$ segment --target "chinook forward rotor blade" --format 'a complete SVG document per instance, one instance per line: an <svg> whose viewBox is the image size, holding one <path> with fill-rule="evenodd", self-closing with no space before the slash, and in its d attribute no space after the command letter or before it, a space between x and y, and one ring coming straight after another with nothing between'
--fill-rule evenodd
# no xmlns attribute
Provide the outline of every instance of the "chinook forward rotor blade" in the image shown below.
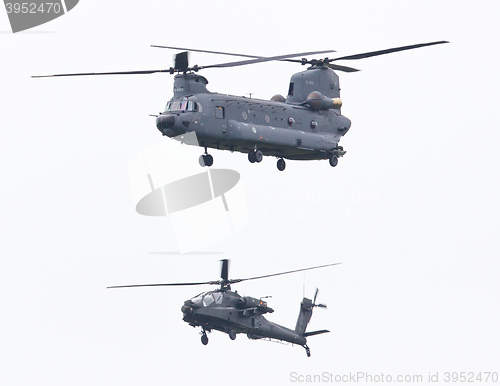
<svg viewBox="0 0 500 386"><path fill-rule="evenodd" d="M75 76L107 75L118 75L141 74L149 74L162 72L173 73L178 70L183 71L192 70L196 71L207 68L225 68L260 63L271 61L278 61L287 58L332 52L336 52L333 50L327 50L325 51L316 51L270 57L261 57L246 55L245 56L253 58L248 60L203 66L195 66L192 68L174 68L158 70L132 71L108 72L80 73L62 74L46 75L32 76L33 78L52 77Z"/></svg>
<svg viewBox="0 0 500 386"><path fill-rule="evenodd" d="M44 75L32 76L32 78L54 77L77 76L103 75L117 75L140 74L150 74L154 73L165 72L170 73L170 69L165 69L161 70L146 70L132 71L110 72L87 73L78 73L64 74Z"/></svg>
<svg viewBox="0 0 500 386"><path fill-rule="evenodd" d="M372 57L401 51L419 48L433 45L449 43L448 41L435 41L437 42L424 43L405 46L381 50L364 53L353 55L345 56L333 59L332 61L345 60L354 60Z"/></svg>
<svg viewBox="0 0 500 386"><path fill-rule="evenodd" d="M215 51L202 50L189 48L183 48L166 46L152 45L151 46L151 47L160 48L165 48L169 49L187 51L192 52L196 52L207 53L224 55L233 56L243 57L254 58L260 58L260 56L256 56L244 54L231 53Z"/></svg>
<svg viewBox="0 0 500 386"><path fill-rule="evenodd" d="M238 283L244 281L252 280L270 277L288 274L298 272L316 269L332 266L342 264L340 263L332 263L334 264L329 264L318 266L301 269L283 272L272 274L242 279L232 279L227 281L231 284Z"/></svg>

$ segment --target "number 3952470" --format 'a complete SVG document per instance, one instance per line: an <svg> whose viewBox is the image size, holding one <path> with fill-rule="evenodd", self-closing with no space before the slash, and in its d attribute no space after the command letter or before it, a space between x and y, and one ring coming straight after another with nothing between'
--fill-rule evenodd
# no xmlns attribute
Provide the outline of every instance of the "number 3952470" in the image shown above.
<svg viewBox="0 0 500 386"><path fill-rule="evenodd" d="M6 8L8 13L21 13L26 14L47 13L51 13L58 14L63 12L63 10L60 3L49 3L51 2L35 4L37 3L26 3L5 3Z"/></svg>

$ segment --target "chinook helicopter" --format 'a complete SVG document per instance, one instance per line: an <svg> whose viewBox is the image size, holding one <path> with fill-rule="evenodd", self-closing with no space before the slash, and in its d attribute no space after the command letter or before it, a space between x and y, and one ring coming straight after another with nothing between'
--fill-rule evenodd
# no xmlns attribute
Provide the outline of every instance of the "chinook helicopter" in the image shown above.
<svg viewBox="0 0 500 386"><path fill-rule="evenodd" d="M164 111L155 116L157 129L164 135L183 142L185 133L195 132L197 139L197 144L205 149L199 160L201 166L213 166L213 157L207 152L209 148L247 153L250 163L260 163L265 155L278 158L277 167L281 172L286 168L285 160L328 160L332 168L338 164L338 159L347 152L338 143L351 127L351 121L341 114L341 106L339 78L335 71L356 72L357 69L332 63L341 60L355 60L449 42L435 41L340 57L308 60L305 56L336 52L332 50L319 51L269 57L154 45L152 47L180 50L187 50L176 55L174 67L162 70L62 74L37 76L36 77L135 74L148 74L160 72L175 74L172 99L167 103ZM209 92L207 88L208 80L197 73L201 70L211 68L225 68L260 63L269 61L289 61L311 66L306 70L292 76L286 98L278 94L272 97L269 101ZM251 58L246 60L205 66L189 66L188 51L237 56Z"/></svg>
<svg viewBox="0 0 500 386"><path fill-rule="evenodd" d="M275 312L264 300L246 296L242 296L235 291L231 291L231 285L239 282L276 276L337 265L341 263L335 263L290 271L248 278L242 279L228 279L228 259L222 260L221 279L214 281L185 283L148 284L111 286L106 288L113 288L165 286L221 285L218 289L201 293L190 299L185 301L181 309L183 316L183 320L193 327L202 327L201 339L202 345L207 345L209 340L207 334L213 330L217 330L228 334L231 340L235 340L238 333L245 333L249 339L273 339L299 345L305 348L307 356L310 357L310 350L307 344L307 337L330 332L326 330L305 332L312 315L313 307L327 308L325 304L316 304L318 289L316 291L313 300L304 297L300 305L300 310L294 331L268 320L262 315Z"/></svg>

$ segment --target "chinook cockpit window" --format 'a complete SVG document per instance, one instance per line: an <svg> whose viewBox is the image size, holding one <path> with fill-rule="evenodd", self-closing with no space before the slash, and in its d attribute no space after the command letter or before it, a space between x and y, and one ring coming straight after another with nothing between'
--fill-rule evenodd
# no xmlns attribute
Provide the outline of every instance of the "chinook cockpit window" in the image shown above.
<svg viewBox="0 0 500 386"><path fill-rule="evenodd" d="M288 96L289 94L289 96L293 96L294 90L294 84L292 81L289 86Z"/></svg>
<svg viewBox="0 0 500 386"><path fill-rule="evenodd" d="M165 111L178 112L196 112L200 110L199 107L198 103L193 101L187 100L183 100L179 101L174 101L168 102L166 106Z"/></svg>

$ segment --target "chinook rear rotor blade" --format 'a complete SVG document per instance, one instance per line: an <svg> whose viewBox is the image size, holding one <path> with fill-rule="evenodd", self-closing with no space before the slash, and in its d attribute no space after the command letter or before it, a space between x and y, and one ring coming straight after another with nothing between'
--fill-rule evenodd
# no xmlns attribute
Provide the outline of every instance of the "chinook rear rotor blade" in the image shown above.
<svg viewBox="0 0 500 386"><path fill-rule="evenodd" d="M323 51L318 51L298 53L294 54L282 55L270 57L257 57L254 59L242 61L232 62L225 63L198 67L199 69L212 68L223 68L239 66L251 64L261 63L271 61L279 61L284 59L302 56L313 55L331 52L336 52L333 50L327 50Z"/></svg>
<svg viewBox="0 0 500 386"><path fill-rule="evenodd" d="M309 64L313 66L326 66L336 71L351 72L361 71L351 67L338 65L336 64L331 64L332 62L342 60L355 60L367 58L401 51L419 48L433 45L449 43L448 41L435 41L437 42L423 43L398 47L364 53L346 56L335 58L316 59L308 60L304 58L302 59L284 59L284 61L294 62L302 64L302 65Z"/></svg>
<svg viewBox="0 0 500 386"><path fill-rule="evenodd" d="M364 53L346 56L336 58L330 61L345 60L355 60L367 58L396 52L413 49L440 44L450 43L447 41L435 41L437 42L424 43L405 46L375 51Z"/></svg>

